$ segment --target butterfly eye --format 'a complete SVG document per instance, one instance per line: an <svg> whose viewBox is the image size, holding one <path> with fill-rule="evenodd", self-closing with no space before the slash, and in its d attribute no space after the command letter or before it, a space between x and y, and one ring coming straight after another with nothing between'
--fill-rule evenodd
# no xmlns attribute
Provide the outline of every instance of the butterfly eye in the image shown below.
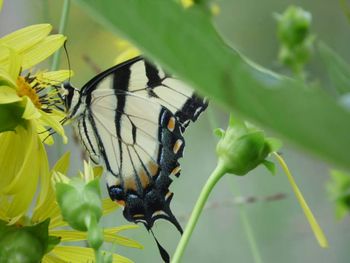
<svg viewBox="0 0 350 263"><path fill-rule="evenodd" d="M109 194L111 199L114 200L123 200L124 198L124 191L119 187L110 187L109 190Z"/></svg>
<svg viewBox="0 0 350 263"><path fill-rule="evenodd" d="M65 91L63 95L65 101L65 105L67 109L69 109L71 105L75 89L74 88L71 84L70 82L65 82L63 85L63 90Z"/></svg>

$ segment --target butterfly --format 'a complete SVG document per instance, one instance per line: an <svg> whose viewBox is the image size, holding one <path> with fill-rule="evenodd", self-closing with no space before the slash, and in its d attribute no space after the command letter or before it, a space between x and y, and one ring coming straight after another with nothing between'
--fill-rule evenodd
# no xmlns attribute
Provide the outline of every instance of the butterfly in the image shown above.
<svg viewBox="0 0 350 263"><path fill-rule="evenodd" d="M173 194L169 189L174 177L178 177L181 171L178 159L182 157L185 144L183 134L190 122L195 121L208 105L207 100L196 95L191 88L179 79L167 73L159 67L141 57L137 57L113 67L99 74L86 83L81 89L76 89L69 82L64 85L67 94L65 99L68 113L68 119L75 120L77 131L84 146L93 163L105 166L107 186L110 197L123 207L123 215L129 221L136 223L143 223L150 232L155 221L160 218L170 221L182 234L182 229L170 208L170 204ZM164 261L169 262L169 257L154 236Z"/></svg>

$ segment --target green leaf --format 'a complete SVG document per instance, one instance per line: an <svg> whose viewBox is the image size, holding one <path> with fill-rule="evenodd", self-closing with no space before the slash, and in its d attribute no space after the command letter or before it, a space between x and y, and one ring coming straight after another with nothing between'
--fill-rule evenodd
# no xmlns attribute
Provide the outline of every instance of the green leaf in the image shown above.
<svg viewBox="0 0 350 263"><path fill-rule="evenodd" d="M282 142L282 141L276 138L268 137L270 138L266 138L266 140L270 147L271 151L272 152L276 152L281 148L282 148L283 143Z"/></svg>
<svg viewBox="0 0 350 263"><path fill-rule="evenodd" d="M350 65L340 57L340 56L324 43L321 42L318 46L318 49L320 53L324 63L327 68L328 74L332 84L339 94L342 95L350 93Z"/></svg>
<svg viewBox="0 0 350 263"><path fill-rule="evenodd" d="M60 243L61 239L61 237L53 236L49 236L48 239L48 245L46 250L45 253L48 253L53 249Z"/></svg>
<svg viewBox="0 0 350 263"><path fill-rule="evenodd" d="M197 8L185 9L173 1L155 0L150 1L130 0L107 0L103 1L87 0L77 0L93 17L115 32L121 33L140 48L147 56L159 62L168 70L180 76L200 92L223 106L230 111L235 111L263 126L268 127L290 141L336 164L350 168L350 158L348 152L350 148L350 142L348 138L350 133L350 113L317 87L310 87L299 81L275 74L260 67L244 58L236 51L228 46L220 37L211 22L210 16Z"/></svg>
<svg viewBox="0 0 350 263"><path fill-rule="evenodd" d="M274 163L265 159L262 163L267 169L268 170L273 174L271 175L275 175L276 173L276 167Z"/></svg>
<svg viewBox="0 0 350 263"><path fill-rule="evenodd" d="M3 132L10 131L14 131L17 126L20 125L24 125L24 121L25 122L22 118L22 117L24 110L20 103L11 103L9 104L0 104L0 133Z"/></svg>

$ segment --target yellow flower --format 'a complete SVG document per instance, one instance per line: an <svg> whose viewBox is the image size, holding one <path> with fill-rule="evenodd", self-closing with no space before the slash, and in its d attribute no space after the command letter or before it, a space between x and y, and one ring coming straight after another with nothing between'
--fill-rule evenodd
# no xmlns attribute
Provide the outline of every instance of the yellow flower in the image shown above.
<svg viewBox="0 0 350 263"><path fill-rule="evenodd" d="M21 103L25 109L22 118L27 120L32 119L36 121L38 133L43 141L49 134L46 127L50 127L63 137L65 142L67 139L60 121L64 118L64 113L56 107L63 103L58 95L58 89L51 88L59 86L61 82L68 78L71 73L67 70L48 72L40 71L33 75L29 73L24 76L21 75L21 71L25 70L43 61L61 47L65 40L64 35L48 35L52 28L49 24L40 24L21 29L3 37L0 40L0 104ZM53 143L52 138L49 136L45 142L49 144Z"/></svg>
<svg viewBox="0 0 350 263"><path fill-rule="evenodd" d="M218 4L211 2L209 3L209 7L211 14L215 16L219 14L220 12L220 8ZM181 3L184 8L188 8L194 5L195 3L195 1L193 0L180 0Z"/></svg>
<svg viewBox="0 0 350 263"><path fill-rule="evenodd" d="M194 0L181 0L181 4L186 8L187 8L193 5L194 4Z"/></svg>
<svg viewBox="0 0 350 263"><path fill-rule="evenodd" d="M65 40L63 35L48 35L52 28L49 24L41 24L24 28L0 38L0 159L0 204L10 200L11 204L6 214L13 224L26 213L37 191L38 182L41 187L38 198L40 204L46 199L49 178L49 172L47 156L42 141L52 145L53 141L50 135L52 129L62 136L65 142L67 139L60 121L64 118L64 113L58 109L60 101L57 90L51 87L56 87L70 75L69 70L50 72L40 71L33 75L29 73L21 76L21 72L41 62L61 47Z"/></svg>
<svg viewBox="0 0 350 263"><path fill-rule="evenodd" d="M74 242L87 240L87 233L73 230L67 230L67 223L63 221L59 206L56 201L55 191L51 183L49 184L47 197L44 202L41 203L37 202L33 214L31 218L22 217L17 223L18 226L25 225L35 225L50 218L49 231L49 236L59 237L59 243L55 246L43 257L42 262L45 263L58 262L62 263L75 262L94 262L95 256L93 249L84 247L70 246L66 242ZM126 225L122 226L104 229L104 240L107 242L134 248L144 248L139 243L131 239L119 235L119 232L129 229L137 228L139 226L133 225ZM50 172L50 178L56 173L62 174L66 174L69 166L69 154L65 154L56 164ZM109 214L118 208L117 204L109 199L103 199L103 215ZM6 221L6 211L12 204L8 202L3 202L0 206L0 219ZM113 262L131 263L132 261L122 256L113 253ZM90 176L86 171L82 176ZM95 176L99 168L94 169Z"/></svg>
<svg viewBox="0 0 350 263"><path fill-rule="evenodd" d="M122 39L121 39L117 41L116 42L117 49L120 53L115 60L115 64L119 64L123 62L133 58L140 55L141 54L139 50L127 41Z"/></svg>

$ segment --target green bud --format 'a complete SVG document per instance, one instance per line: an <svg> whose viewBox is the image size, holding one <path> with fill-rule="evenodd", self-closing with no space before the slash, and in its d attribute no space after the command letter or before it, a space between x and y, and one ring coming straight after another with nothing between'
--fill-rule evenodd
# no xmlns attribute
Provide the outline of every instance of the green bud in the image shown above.
<svg viewBox="0 0 350 263"><path fill-rule="evenodd" d="M327 189L332 200L335 201L336 207L336 216L338 219L342 219L347 214L350 212L350 176L348 173L341 171L337 170L333 170L332 172L331 170L331 182L328 183L327 188Z"/></svg>
<svg viewBox="0 0 350 263"><path fill-rule="evenodd" d="M89 222L94 218L98 221L102 215L102 206L101 197L98 179L93 180L86 184L83 180L77 178L72 180L68 183L56 183L56 195L58 203L61 209L62 215L65 221L67 221L71 227L79 231L87 231L89 226Z"/></svg>
<svg viewBox="0 0 350 263"><path fill-rule="evenodd" d="M282 14L277 16L278 24L278 36L282 43L283 44L290 48L292 48L303 43L306 39L308 37L312 18L311 14L299 7L291 6Z"/></svg>
<svg viewBox="0 0 350 263"><path fill-rule="evenodd" d="M43 222L34 226L27 226L23 227L13 226L8 226L4 224L1 224L0 233L0 262L5 262L12 263L19 262L24 263L41 262L42 258L47 251L49 238L48 233L49 219Z"/></svg>
<svg viewBox="0 0 350 263"><path fill-rule="evenodd" d="M228 172L237 175L245 175L260 164L265 164L264 162L269 153L273 151L273 147L270 145L269 141L265 136L262 130L260 130L250 125L248 126L242 122L239 122L231 117L230 124L226 131L223 134L221 131L221 138L217 145L216 151L220 161L224 164Z"/></svg>
<svg viewBox="0 0 350 263"><path fill-rule="evenodd" d="M284 13L280 15L276 15L278 22L278 30L277 34L280 41L281 45L278 57L280 62L284 65L288 66L293 72L297 75L303 76L302 71L304 66L309 59L312 53L313 49L313 45L315 38L312 34L310 36L311 14L305 11L300 7L290 6Z"/></svg>

